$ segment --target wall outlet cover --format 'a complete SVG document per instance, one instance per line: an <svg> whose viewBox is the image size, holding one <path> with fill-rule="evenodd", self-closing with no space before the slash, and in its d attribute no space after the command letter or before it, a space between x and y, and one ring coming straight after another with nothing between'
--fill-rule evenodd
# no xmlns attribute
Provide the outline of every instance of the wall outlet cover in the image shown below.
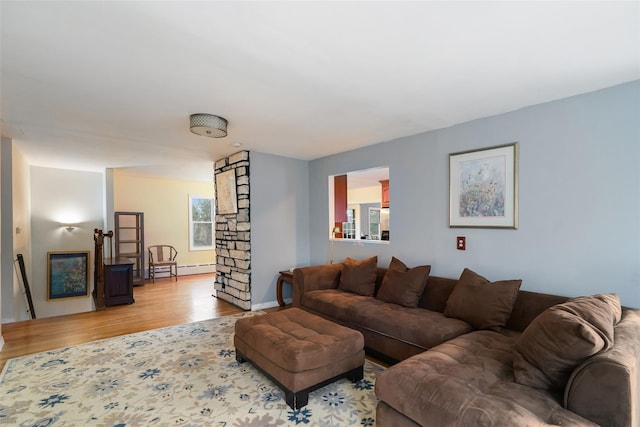
<svg viewBox="0 0 640 427"><path fill-rule="evenodd" d="M457 243L457 249L460 250L466 250L466 237L462 236L458 236L456 239Z"/></svg>

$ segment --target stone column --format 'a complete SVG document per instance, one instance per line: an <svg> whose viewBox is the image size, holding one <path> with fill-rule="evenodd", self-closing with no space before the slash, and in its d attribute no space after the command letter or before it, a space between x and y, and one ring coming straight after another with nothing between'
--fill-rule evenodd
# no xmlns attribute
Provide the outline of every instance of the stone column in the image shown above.
<svg viewBox="0 0 640 427"><path fill-rule="evenodd" d="M251 243L249 166L250 162L248 151L241 151L226 158L218 160L215 164L214 171L216 177L221 173L231 170L235 171L237 203L237 213L218 214L218 195L216 190L216 214L215 218L216 226L215 234L216 262L216 273L215 288L217 297L235 305L245 310L251 310Z"/></svg>

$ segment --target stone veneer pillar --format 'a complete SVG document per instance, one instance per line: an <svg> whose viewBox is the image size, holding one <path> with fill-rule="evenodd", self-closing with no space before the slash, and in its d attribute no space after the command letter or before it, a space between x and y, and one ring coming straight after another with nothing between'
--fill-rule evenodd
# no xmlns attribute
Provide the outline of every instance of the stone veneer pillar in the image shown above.
<svg viewBox="0 0 640 427"><path fill-rule="evenodd" d="M235 169L237 202L237 213L227 214L218 214L218 195L216 191L215 241L216 255L216 273L215 288L217 297L235 305L245 310L251 310L251 289L250 204L249 168L250 160L248 151L242 151L215 162L214 175L230 170Z"/></svg>

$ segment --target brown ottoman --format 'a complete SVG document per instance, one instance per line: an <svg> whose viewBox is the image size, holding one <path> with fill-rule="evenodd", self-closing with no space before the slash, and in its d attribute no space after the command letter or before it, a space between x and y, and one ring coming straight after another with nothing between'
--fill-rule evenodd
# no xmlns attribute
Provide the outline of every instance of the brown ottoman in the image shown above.
<svg viewBox="0 0 640 427"><path fill-rule="evenodd" d="M235 325L234 341L237 362L249 361L285 391L286 402L293 410L304 406L308 403L308 393L345 376L354 382L363 379L364 349L364 339L360 332L347 328L297 308L291 308L258 316L239 319Z"/></svg>

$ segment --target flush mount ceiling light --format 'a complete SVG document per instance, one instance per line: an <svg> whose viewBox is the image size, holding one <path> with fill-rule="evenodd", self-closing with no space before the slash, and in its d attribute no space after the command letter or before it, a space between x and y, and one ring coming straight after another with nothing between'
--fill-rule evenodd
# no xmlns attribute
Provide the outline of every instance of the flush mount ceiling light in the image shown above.
<svg viewBox="0 0 640 427"><path fill-rule="evenodd" d="M209 114L200 113L190 115L190 130L194 133L203 136L215 138L221 138L227 136L227 127L228 121L221 117Z"/></svg>

